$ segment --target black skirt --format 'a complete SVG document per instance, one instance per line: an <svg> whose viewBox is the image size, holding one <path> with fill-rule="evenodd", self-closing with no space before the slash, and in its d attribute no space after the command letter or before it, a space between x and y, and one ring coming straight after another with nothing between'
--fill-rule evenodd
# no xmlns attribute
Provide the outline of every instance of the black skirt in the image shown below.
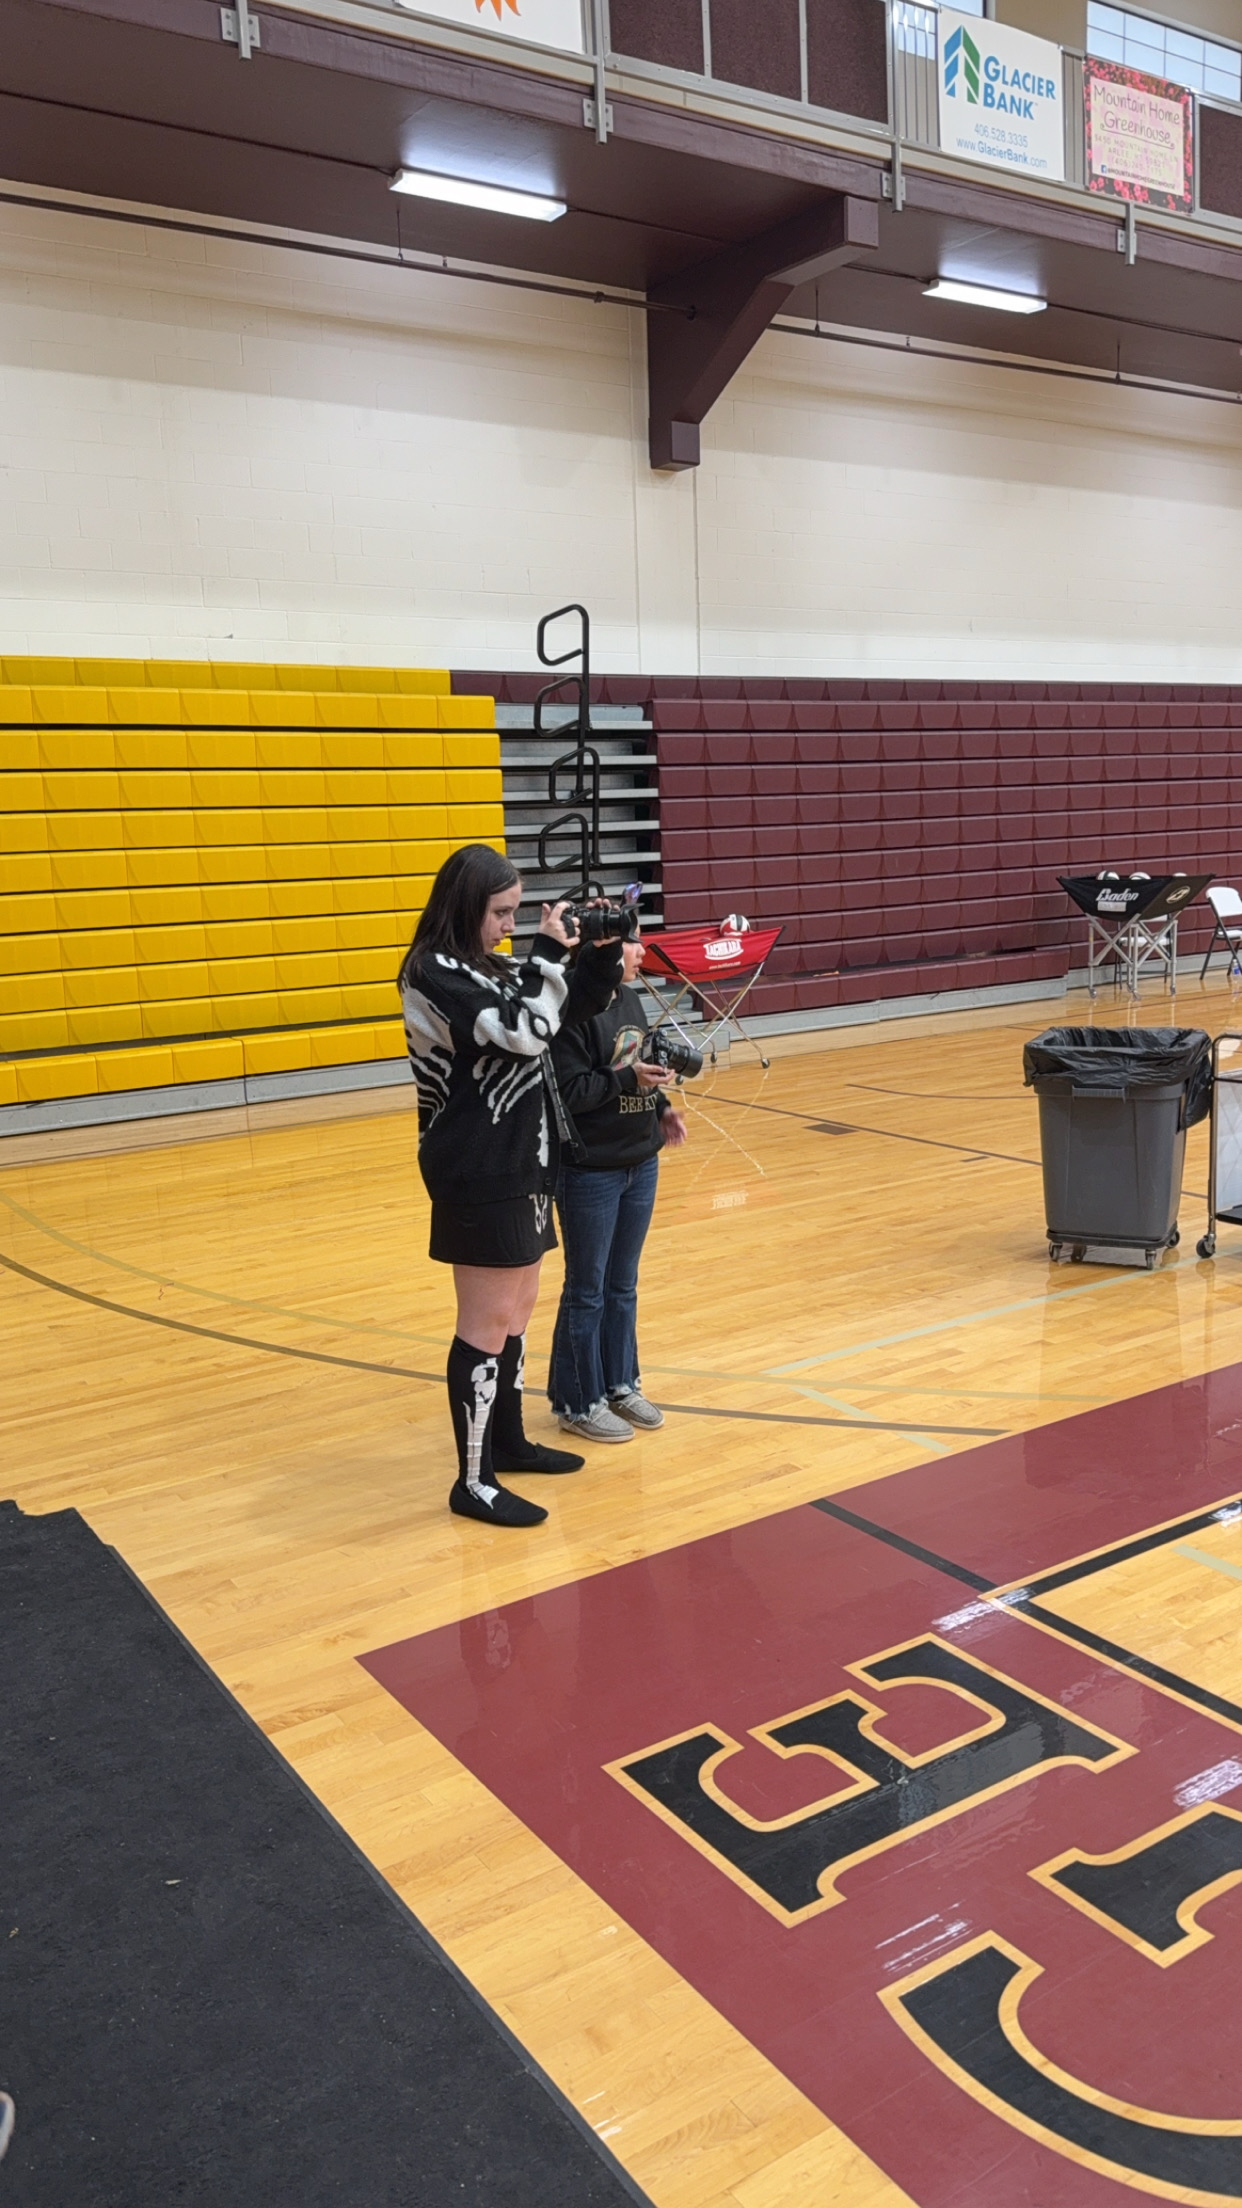
<svg viewBox="0 0 1242 2208"><path fill-rule="evenodd" d="M479 1204L432 1200L429 1258L442 1263L500 1269L527 1267L558 1246L553 1220L551 1195L539 1194Z"/></svg>

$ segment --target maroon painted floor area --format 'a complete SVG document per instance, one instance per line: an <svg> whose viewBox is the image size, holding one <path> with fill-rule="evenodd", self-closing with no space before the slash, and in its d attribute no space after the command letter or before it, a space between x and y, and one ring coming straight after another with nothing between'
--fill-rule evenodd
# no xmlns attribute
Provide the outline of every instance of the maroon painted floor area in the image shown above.
<svg viewBox="0 0 1242 2208"><path fill-rule="evenodd" d="M1162 1963L1107 1916L1092 1916L1030 1873L1072 1850L1092 1857L1132 1848L1173 1820L1204 1817L1230 1842L1229 1800L1242 1807L1242 1736L1237 1728L976 1594L965 1583L873 1535L807 1506L414 1638L362 1659L380 1682L924 2208L1079 2207L1143 2189L1178 2198L1242 2199L1242 1890L1221 1890L1202 1910L1207 1943ZM991 1582L1012 1581L1242 1491L1242 1367L894 1477L833 1500ZM1020 2031L1066 2078L1051 2085L967 1984L971 1944L982 1941L1004 1975L1002 1944L1041 1969L1020 2000ZM862 1853L803 1894L782 1853L827 1806L826 1832L845 1829L840 1805L860 1799L880 1823ZM852 1769L810 1747L782 1755L750 1733L810 1710L809 1727L839 1720L843 1696L859 1739ZM705 1729L738 1747L706 1781L642 1753ZM969 1664L974 1703L940 1683L899 1683L902 1668L956 1661ZM912 1974L933 1969L944 2014L920 2038ZM1139 1852L1127 1894L1142 1915L1161 1900L1153 1856ZM912 1642L922 1649L879 1682L856 1668ZM954 1758L954 1747L1009 1699L1010 1716ZM1125 2106L1164 2113L1165 2125L1125 2124ZM1225 2136L1194 2131L1203 2118L1227 2126Z"/></svg>
<svg viewBox="0 0 1242 2208"><path fill-rule="evenodd" d="M1242 1364L1115 1403L839 1494L834 1500L1001 1586L1129 1537L1242 1489Z"/></svg>

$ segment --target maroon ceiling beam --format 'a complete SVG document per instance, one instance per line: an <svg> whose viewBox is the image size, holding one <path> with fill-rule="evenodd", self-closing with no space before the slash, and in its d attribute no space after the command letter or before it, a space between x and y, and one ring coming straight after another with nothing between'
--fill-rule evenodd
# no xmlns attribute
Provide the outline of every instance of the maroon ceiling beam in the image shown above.
<svg viewBox="0 0 1242 2208"><path fill-rule="evenodd" d="M649 293L649 306L682 311L650 312L647 317L650 459L654 470L678 470L699 464L701 421L796 288L877 249L879 242L879 208L876 200L834 194L806 211L661 283Z"/></svg>

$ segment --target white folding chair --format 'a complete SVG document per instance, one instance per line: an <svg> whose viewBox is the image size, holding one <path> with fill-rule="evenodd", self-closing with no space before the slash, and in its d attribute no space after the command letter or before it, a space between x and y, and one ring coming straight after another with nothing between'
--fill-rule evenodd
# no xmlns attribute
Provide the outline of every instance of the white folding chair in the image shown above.
<svg viewBox="0 0 1242 2208"><path fill-rule="evenodd" d="M1201 971L1201 980L1206 974L1209 962L1219 941L1230 953L1229 975L1235 971L1242 977L1242 899L1237 889L1222 884L1207 888L1206 897L1214 912L1215 925Z"/></svg>

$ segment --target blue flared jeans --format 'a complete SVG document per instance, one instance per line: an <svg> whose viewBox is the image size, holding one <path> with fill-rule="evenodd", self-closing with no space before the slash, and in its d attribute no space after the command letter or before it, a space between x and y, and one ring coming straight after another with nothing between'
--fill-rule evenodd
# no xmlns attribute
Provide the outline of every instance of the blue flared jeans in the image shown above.
<svg viewBox="0 0 1242 2208"><path fill-rule="evenodd" d="M637 1336L637 1279L642 1250L654 1206L658 1179L658 1156L635 1167L605 1170L562 1167L555 1196L564 1252L565 1278L553 1336L548 1391L553 1410L562 1415L579 1417L609 1395L639 1387Z"/></svg>

